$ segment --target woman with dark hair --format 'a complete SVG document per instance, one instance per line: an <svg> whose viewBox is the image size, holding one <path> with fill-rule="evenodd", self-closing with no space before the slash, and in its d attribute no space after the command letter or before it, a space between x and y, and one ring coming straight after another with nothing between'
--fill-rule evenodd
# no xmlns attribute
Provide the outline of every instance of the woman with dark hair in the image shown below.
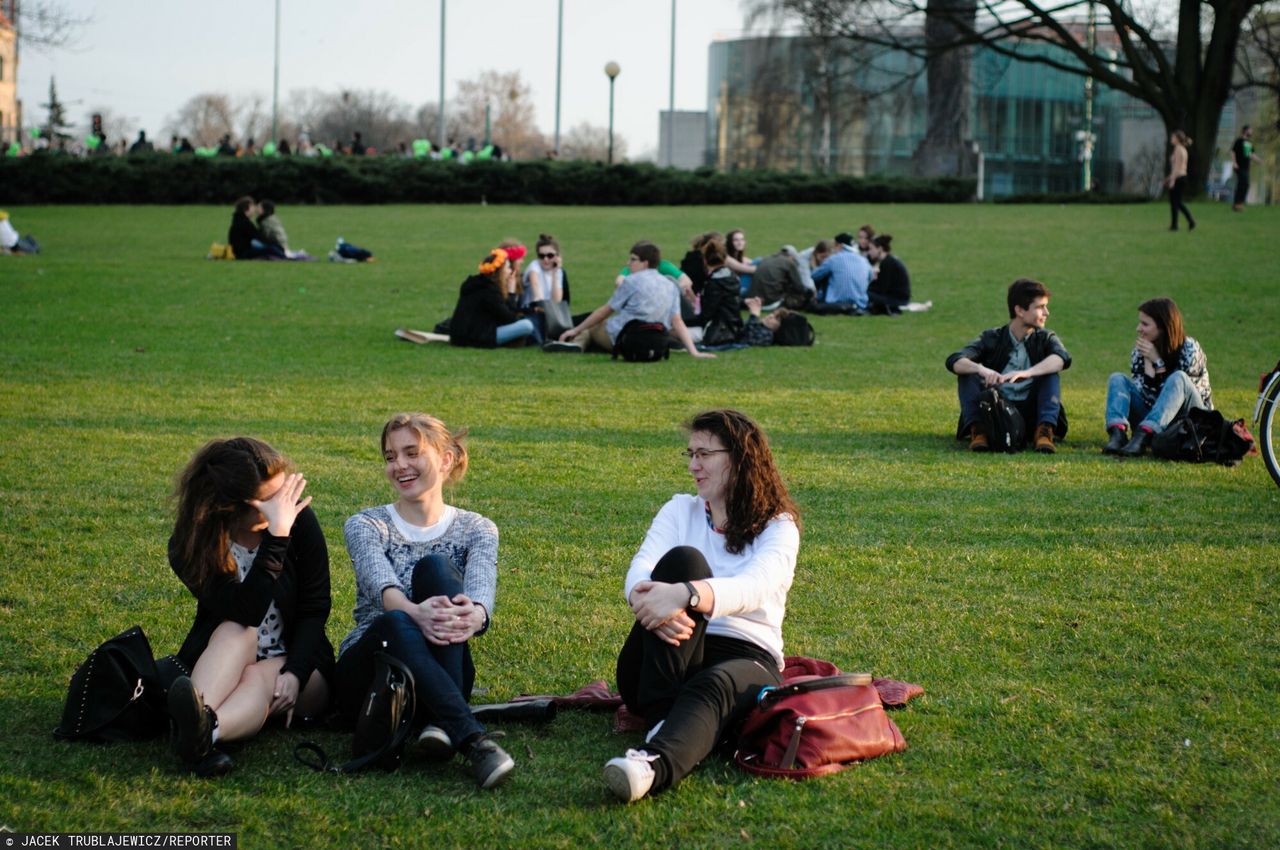
<svg viewBox="0 0 1280 850"><path fill-rule="evenodd" d="M868 288L868 308L871 315L879 314L898 315L911 299L910 279L906 266L891 252L892 238L891 234L880 234L871 240L867 256L870 262L878 265L878 269Z"/></svg>
<svg viewBox="0 0 1280 850"><path fill-rule="evenodd" d="M516 340L532 337L534 342L541 343L536 326L530 318L520 316L509 304L509 299L516 297L515 266L504 248L494 248L479 265L477 274L471 275L461 284L458 299L450 323L450 343L457 346L489 348L505 345Z"/></svg>
<svg viewBox="0 0 1280 850"><path fill-rule="evenodd" d="M1186 218L1189 230L1194 230L1196 225L1188 209L1183 202L1183 193L1186 181L1188 165L1188 149L1192 141L1183 130L1174 130L1170 137L1171 152L1170 157L1170 172L1164 183L1169 191L1169 200L1171 212L1171 231L1178 231L1178 215L1180 211Z"/></svg>
<svg viewBox="0 0 1280 850"><path fill-rule="evenodd" d="M476 782L486 790L502 782L514 767L514 760L487 735L468 707L475 673L468 641L488 631L497 585L498 532L493 522L481 515L445 504L442 493L444 483L461 481L469 465L464 432L451 432L440 419L421 413L400 413L388 420L382 429L381 446L386 475L397 495L394 502L365 510L346 520L344 534L356 579L355 626L342 642L336 677L336 702L342 717L354 721L369 685L376 651L385 651L409 667L415 682L415 720L422 725L416 748L428 758L447 759L460 752L470 760Z"/></svg>
<svg viewBox="0 0 1280 850"><path fill-rule="evenodd" d="M761 688L780 684L783 661L782 626L800 540L800 515L777 470L765 435L754 421L738 411L725 409L698 414L688 424L689 438L684 452L698 495L677 494L658 512L629 568L624 589L635 621L617 660L618 688L628 708L645 719L650 728L644 745L606 763L603 776L611 792L627 803L675 785L731 734L756 701Z"/></svg>
<svg viewBox="0 0 1280 850"><path fill-rule="evenodd" d="M756 270L756 264L744 253L747 245L745 234L741 229L731 229L725 236L723 245L726 250L726 263L728 267L739 279L741 286L740 295L744 295L749 290L752 278Z"/></svg>
<svg viewBox="0 0 1280 850"><path fill-rule="evenodd" d="M252 197L244 196L237 200L234 207L233 216L228 232L228 244L237 260L253 259L263 256L262 244L262 235L252 219L259 208Z"/></svg>
<svg viewBox="0 0 1280 850"><path fill-rule="evenodd" d="M1131 376L1113 372L1109 379L1106 403L1106 425L1109 437L1103 453L1135 457L1144 453L1154 436L1191 408L1212 409L1211 391L1205 356L1198 342L1185 334L1182 316L1175 302L1168 298L1153 298L1138 307L1137 339L1131 355ZM1138 423L1131 439L1128 434L1131 423Z"/></svg>
<svg viewBox="0 0 1280 850"><path fill-rule="evenodd" d="M233 761L214 744L253 736L271 716L283 715L287 727L295 714L315 718L327 706L334 659L324 628L331 605L328 553L325 540L308 498L300 499L307 483L301 474L290 472L287 459L267 444L248 437L210 441L192 459L178 478L176 522L168 547L170 565L197 600L196 619L178 654L191 673L175 680L168 694L175 752L188 767L201 776L223 775L233 769Z"/></svg>
<svg viewBox="0 0 1280 850"><path fill-rule="evenodd" d="M559 242L550 234L540 234L535 246L536 263L530 265L524 276L525 292L522 308L530 308L532 304L540 300L561 301L570 301L568 276L564 270Z"/></svg>
<svg viewBox="0 0 1280 850"><path fill-rule="evenodd" d="M728 259L725 244L714 239L705 243L702 248L703 260L707 273L701 297L701 307L702 331L700 340L704 345L717 346L735 343L744 330L740 314L741 298L741 285L727 263Z"/></svg>

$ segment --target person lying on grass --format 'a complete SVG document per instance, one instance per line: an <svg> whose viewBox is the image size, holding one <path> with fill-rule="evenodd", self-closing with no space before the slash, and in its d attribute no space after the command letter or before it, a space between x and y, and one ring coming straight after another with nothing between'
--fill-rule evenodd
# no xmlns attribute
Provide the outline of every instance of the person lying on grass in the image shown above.
<svg viewBox="0 0 1280 850"><path fill-rule="evenodd" d="M341 716L353 723L370 684L375 652L385 651L405 664L413 674L415 689L415 721L421 728L415 749L426 758L449 759L458 751L469 759L477 785L487 790L502 782L514 768L514 760L489 737L468 706L475 674L469 641L488 631L497 585L498 532L493 522L481 515L445 504L442 493L444 483L460 481L469 467L463 432L453 433L438 419L423 413L395 414L383 427L381 441L385 474L396 494L394 502L365 510L347 519L343 530L356 578L355 626L342 642L336 676L336 700Z"/></svg>
<svg viewBox="0 0 1280 850"><path fill-rule="evenodd" d="M784 661L782 627L800 541L800 516L775 465L766 436L755 422L739 411L724 409L701 413L688 422L687 463L697 495L676 494L658 511L627 573L623 589L635 622L619 654L616 673L619 691L629 710L644 718L650 728L643 745L608 761L603 769L606 786L623 802L632 802L677 784L717 747L725 743L755 703L762 687L779 685Z"/></svg>
<svg viewBox="0 0 1280 850"><path fill-rule="evenodd" d="M295 716L318 717L328 704L335 657L324 630L331 604L328 550L317 518L302 495L307 483L301 474L289 471L288 459L265 443L247 436L209 442L189 462L176 483L177 515L168 550L171 567L197 600L194 622L178 654L191 675L177 678L168 693L173 749L185 766L202 777L229 773L234 763L216 744L254 736L271 716L282 716L288 727Z"/></svg>

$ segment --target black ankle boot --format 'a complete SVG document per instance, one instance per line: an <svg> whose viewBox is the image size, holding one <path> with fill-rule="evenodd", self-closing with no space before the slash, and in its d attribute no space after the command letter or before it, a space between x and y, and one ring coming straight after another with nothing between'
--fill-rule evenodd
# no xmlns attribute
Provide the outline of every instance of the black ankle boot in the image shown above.
<svg viewBox="0 0 1280 850"><path fill-rule="evenodd" d="M1121 448L1119 452L1122 456L1131 457L1138 457L1144 454L1150 443L1152 438L1152 433L1143 429L1139 428L1135 432L1132 438Z"/></svg>
<svg viewBox="0 0 1280 850"><path fill-rule="evenodd" d="M1128 442L1128 436L1126 427L1114 426L1108 429L1109 439L1102 451L1105 454L1119 454Z"/></svg>

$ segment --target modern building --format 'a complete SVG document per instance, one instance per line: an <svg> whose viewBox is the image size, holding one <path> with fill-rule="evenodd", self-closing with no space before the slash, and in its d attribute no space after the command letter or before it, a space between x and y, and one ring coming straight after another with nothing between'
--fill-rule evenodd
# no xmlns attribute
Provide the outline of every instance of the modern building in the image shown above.
<svg viewBox="0 0 1280 850"><path fill-rule="evenodd" d="M685 169L694 169L705 165L705 142L707 135L707 112L678 110L673 113L667 110L661 110L659 125L659 144L657 164L663 166L672 166ZM668 147L669 140L671 145L670 153Z"/></svg>
<svg viewBox="0 0 1280 850"><path fill-rule="evenodd" d="M903 52L797 36L765 36L715 42L710 46L705 164L722 169L751 168L795 169L852 174L909 174L927 127L927 84L922 61ZM1087 135L1085 78L1041 64L1017 61L980 47L972 50L968 85L957 89L968 124L963 142L973 158L959 170L976 175L980 156L985 198L1024 193L1081 191L1088 181L1103 191L1156 192L1163 172L1165 152L1164 126L1154 110L1126 95L1095 84L1092 94L1092 141ZM1106 35L1098 32L1099 51L1109 50Z"/></svg>
<svg viewBox="0 0 1280 850"><path fill-rule="evenodd" d="M15 0L0 0L0 143L7 145L11 142L19 139L21 132L21 104L17 97L17 75L18 63L17 34L15 26Z"/></svg>

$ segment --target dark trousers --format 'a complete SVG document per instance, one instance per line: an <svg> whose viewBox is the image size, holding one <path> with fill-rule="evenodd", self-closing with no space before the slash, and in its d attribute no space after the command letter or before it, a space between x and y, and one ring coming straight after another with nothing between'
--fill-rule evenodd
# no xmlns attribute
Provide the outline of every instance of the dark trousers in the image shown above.
<svg viewBox="0 0 1280 850"><path fill-rule="evenodd" d="M403 662L414 676L415 721L420 724L431 723L445 729L456 748L485 729L473 716L468 703L474 679L474 669L468 643L439 646L428 643L415 621L404 611L391 611L378 616L356 643L339 657L335 679L338 709L346 719L354 719L363 702L374 666L374 652L384 651ZM454 596L462 592L462 577L457 567L443 555L430 555L415 564L411 600L416 603L433 596Z"/></svg>
<svg viewBox="0 0 1280 850"><path fill-rule="evenodd" d="M677 783L736 730L764 687L782 683L776 660L765 648L749 642L706 633L707 620L701 613L691 613L695 625L693 637L674 647L635 623L619 655L616 672L619 691L629 710L643 716L649 726L663 720L661 731L642 748L661 757L652 764L656 774L652 791L659 791ZM702 553L693 547L676 547L661 558L652 573L652 580L671 583L711 578L711 572Z"/></svg>
<svg viewBox="0 0 1280 850"><path fill-rule="evenodd" d="M1238 206L1243 206L1247 197L1250 183L1250 178L1248 170L1237 170L1233 201L1233 205Z"/></svg>
<svg viewBox="0 0 1280 850"><path fill-rule="evenodd" d="M1169 189L1169 199L1171 214L1171 229L1177 230L1178 224L1178 213L1181 211L1190 227L1194 227L1195 223L1188 209L1183 202L1183 192L1186 178L1178 178Z"/></svg>
<svg viewBox="0 0 1280 850"><path fill-rule="evenodd" d="M1053 425L1059 438L1066 435L1062 420L1062 409L1060 385L1060 372L1033 378L1031 387L1026 399L1019 402L1011 402L1020 412L1028 428L1028 434L1037 424L1046 423ZM961 408L959 436L965 435L972 424L979 422L981 415L978 405L979 399L984 390L983 383L979 375L957 375L958 394Z"/></svg>

